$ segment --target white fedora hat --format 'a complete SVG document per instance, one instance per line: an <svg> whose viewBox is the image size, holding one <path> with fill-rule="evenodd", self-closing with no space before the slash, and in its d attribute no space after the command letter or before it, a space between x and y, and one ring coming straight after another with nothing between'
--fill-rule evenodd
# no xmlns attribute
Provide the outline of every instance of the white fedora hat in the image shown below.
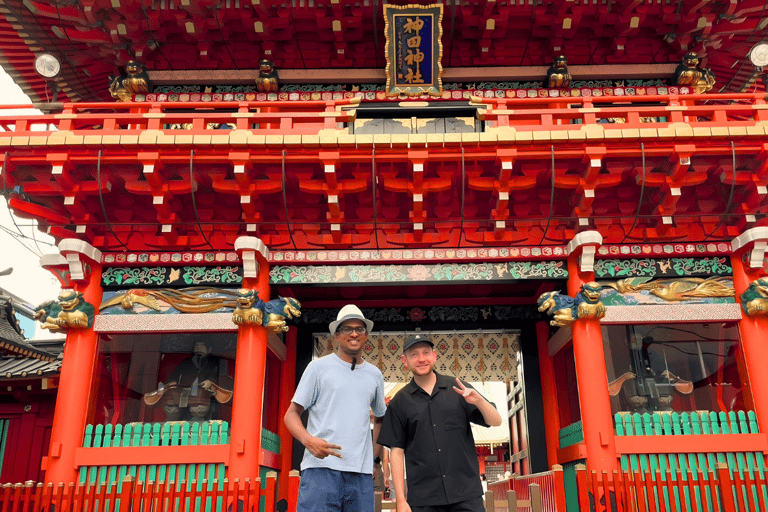
<svg viewBox="0 0 768 512"><path fill-rule="evenodd" d="M329 331L334 336L339 325L348 320L354 319L358 319L364 322L367 328L368 332L372 331L374 324L372 321L365 318L361 310L355 305L350 304L342 307L337 316L337 320L329 324Z"/></svg>

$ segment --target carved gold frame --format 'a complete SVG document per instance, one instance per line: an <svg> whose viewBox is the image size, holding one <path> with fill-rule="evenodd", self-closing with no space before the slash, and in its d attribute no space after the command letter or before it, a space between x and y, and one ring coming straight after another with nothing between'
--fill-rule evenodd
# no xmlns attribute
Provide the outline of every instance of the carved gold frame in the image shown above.
<svg viewBox="0 0 768 512"><path fill-rule="evenodd" d="M410 4L402 6L384 4L386 46L386 96L393 96L401 95L410 96L419 96L423 94L428 94L434 96L441 96L443 92L442 79L443 68L441 63L443 48L441 39L442 35L443 4L420 5ZM396 15L428 16L432 18L432 49L433 55L432 70L432 81L428 84L403 86L397 85L394 78L396 73L395 64L396 44L394 19Z"/></svg>

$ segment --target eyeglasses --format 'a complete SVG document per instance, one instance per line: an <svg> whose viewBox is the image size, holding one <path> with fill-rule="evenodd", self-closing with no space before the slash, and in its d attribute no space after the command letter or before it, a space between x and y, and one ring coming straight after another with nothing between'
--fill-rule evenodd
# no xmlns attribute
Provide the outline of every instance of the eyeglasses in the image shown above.
<svg viewBox="0 0 768 512"><path fill-rule="evenodd" d="M353 331L359 335L363 335L367 333L367 328L364 326L359 326L355 327L349 326L343 326L337 330L339 332L346 335L350 335Z"/></svg>

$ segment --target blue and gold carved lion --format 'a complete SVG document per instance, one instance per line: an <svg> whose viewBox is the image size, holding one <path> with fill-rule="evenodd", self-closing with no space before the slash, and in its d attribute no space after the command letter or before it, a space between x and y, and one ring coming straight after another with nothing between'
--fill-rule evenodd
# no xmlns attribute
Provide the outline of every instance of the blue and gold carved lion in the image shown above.
<svg viewBox="0 0 768 512"><path fill-rule="evenodd" d="M36 308L34 318L42 323L42 328L50 330L52 332L64 332L71 328L78 329L90 328L93 324L95 307L84 300L82 293L71 290L63 290L60 294L57 301L47 301Z"/></svg>
<svg viewBox="0 0 768 512"><path fill-rule="evenodd" d="M761 314L765 315L768 314L768 277L762 277L750 283L747 289L740 295L742 307L746 314L750 316Z"/></svg>
<svg viewBox="0 0 768 512"><path fill-rule="evenodd" d="M233 322L238 325L251 324L261 325L274 332L284 332L288 330L286 319L290 319L300 316L301 304L295 299L282 297L266 302L260 300L256 291L247 289L238 290L237 307L233 313Z"/></svg>
<svg viewBox="0 0 768 512"><path fill-rule="evenodd" d="M553 326L564 326L569 325L579 318L604 318L607 309L600 301L601 285L595 282L591 282L583 285L576 297L562 295L556 291L543 293L537 300L538 310L554 317L549 323Z"/></svg>

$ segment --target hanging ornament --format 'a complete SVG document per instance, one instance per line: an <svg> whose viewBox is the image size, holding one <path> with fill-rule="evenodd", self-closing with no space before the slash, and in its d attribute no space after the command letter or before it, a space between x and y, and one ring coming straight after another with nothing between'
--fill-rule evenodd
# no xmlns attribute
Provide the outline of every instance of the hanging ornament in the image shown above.
<svg viewBox="0 0 768 512"><path fill-rule="evenodd" d="M377 365L380 371L383 373L385 369L385 366L383 358L383 353L384 347L383 340L384 336L380 333L377 338L378 338L378 363Z"/></svg>
<svg viewBox="0 0 768 512"><path fill-rule="evenodd" d="M461 369L461 366L459 362L459 341L458 336L454 333L453 341L454 355L454 363L452 367L454 374L458 374Z"/></svg>
<svg viewBox="0 0 768 512"><path fill-rule="evenodd" d="M481 382L484 384L485 380L485 372L484 351L483 338L481 334L478 339L478 347L479 361L478 370L480 377Z"/></svg>

